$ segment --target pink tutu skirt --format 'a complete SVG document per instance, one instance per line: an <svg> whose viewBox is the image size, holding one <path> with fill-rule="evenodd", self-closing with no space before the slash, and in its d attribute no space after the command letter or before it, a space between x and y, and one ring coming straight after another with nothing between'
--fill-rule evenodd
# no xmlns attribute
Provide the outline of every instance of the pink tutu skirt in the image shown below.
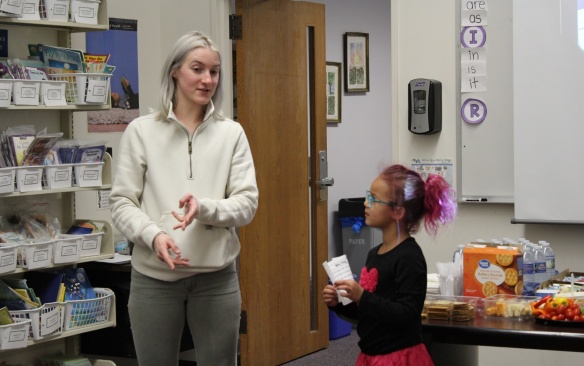
<svg viewBox="0 0 584 366"><path fill-rule="evenodd" d="M424 344L420 342L420 344L385 355L377 355L373 356L367 355L361 352L358 357L356 364L356 366L435 366Z"/></svg>

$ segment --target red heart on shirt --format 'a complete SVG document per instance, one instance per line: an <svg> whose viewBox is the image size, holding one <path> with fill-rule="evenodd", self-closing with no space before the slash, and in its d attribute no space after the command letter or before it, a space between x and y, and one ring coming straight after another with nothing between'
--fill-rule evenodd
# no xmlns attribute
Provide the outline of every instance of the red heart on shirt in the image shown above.
<svg viewBox="0 0 584 366"><path fill-rule="evenodd" d="M369 271L367 267L363 267L361 271L360 279L359 283L362 288L370 292L374 292L378 283L378 272L376 268L373 268Z"/></svg>

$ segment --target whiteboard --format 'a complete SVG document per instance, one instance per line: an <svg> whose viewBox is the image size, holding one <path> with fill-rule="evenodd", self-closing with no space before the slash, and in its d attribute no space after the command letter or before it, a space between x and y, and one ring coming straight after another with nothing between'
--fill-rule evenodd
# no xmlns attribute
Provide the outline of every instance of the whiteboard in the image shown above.
<svg viewBox="0 0 584 366"><path fill-rule="evenodd" d="M515 173L515 222L584 223L584 197L581 193L584 175L584 115L581 110L584 103L584 0L515 0L513 12L514 19L513 36L514 48L513 65L514 73Z"/></svg>
<svg viewBox="0 0 584 366"><path fill-rule="evenodd" d="M489 0L486 15L487 24L484 28L486 32L486 41L483 47L486 49L486 91L474 93L461 93L461 84L468 81L461 74L461 63L468 49L460 48L460 61L457 65L459 78L458 89L460 100L458 106L460 111L466 98L476 98L482 100L487 107L485 120L477 125L463 121L462 114L458 113L457 160L457 190L460 201L473 201L483 198L482 202L512 203L514 199L514 184L513 137L514 133L513 122L513 24L512 20L513 10L513 2L508 0ZM462 1L461 10L464 6Z"/></svg>

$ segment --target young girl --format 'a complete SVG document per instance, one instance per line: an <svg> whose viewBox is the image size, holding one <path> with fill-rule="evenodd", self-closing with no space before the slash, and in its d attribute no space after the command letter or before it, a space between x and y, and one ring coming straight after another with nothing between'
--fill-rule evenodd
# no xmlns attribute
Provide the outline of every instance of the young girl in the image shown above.
<svg viewBox="0 0 584 366"><path fill-rule="evenodd" d="M361 351L356 362L357 366L430 366L434 364L421 340L421 315L426 294L427 278L426 262L422 250L411 234L416 233L423 217L426 231L434 237L439 226L453 220L456 214L456 203L453 191L442 177L430 174L425 183L419 174L401 165L392 165L383 170L366 193L365 210L365 221L368 226L381 229L384 242L369 251L365 266L361 271L360 283L350 280L342 280L326 286L323 291L323 300L334 312L357 322L357 332L360 338L359 345ZM354 302L344 307L338 300L337 290Z"/></svg>

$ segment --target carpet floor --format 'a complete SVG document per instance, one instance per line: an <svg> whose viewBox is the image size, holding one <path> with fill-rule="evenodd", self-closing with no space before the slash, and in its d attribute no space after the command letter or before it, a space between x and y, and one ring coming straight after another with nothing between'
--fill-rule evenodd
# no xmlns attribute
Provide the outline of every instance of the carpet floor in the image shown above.
<svg viewBox="0 0 584 366"><path fill-rule="evenodd" d="M353 329L350 335L334 340L330 340L328 348L321 350L281 365L282 366L354 366L360 351L357 344L359 339L355 329Z"/></svg>

